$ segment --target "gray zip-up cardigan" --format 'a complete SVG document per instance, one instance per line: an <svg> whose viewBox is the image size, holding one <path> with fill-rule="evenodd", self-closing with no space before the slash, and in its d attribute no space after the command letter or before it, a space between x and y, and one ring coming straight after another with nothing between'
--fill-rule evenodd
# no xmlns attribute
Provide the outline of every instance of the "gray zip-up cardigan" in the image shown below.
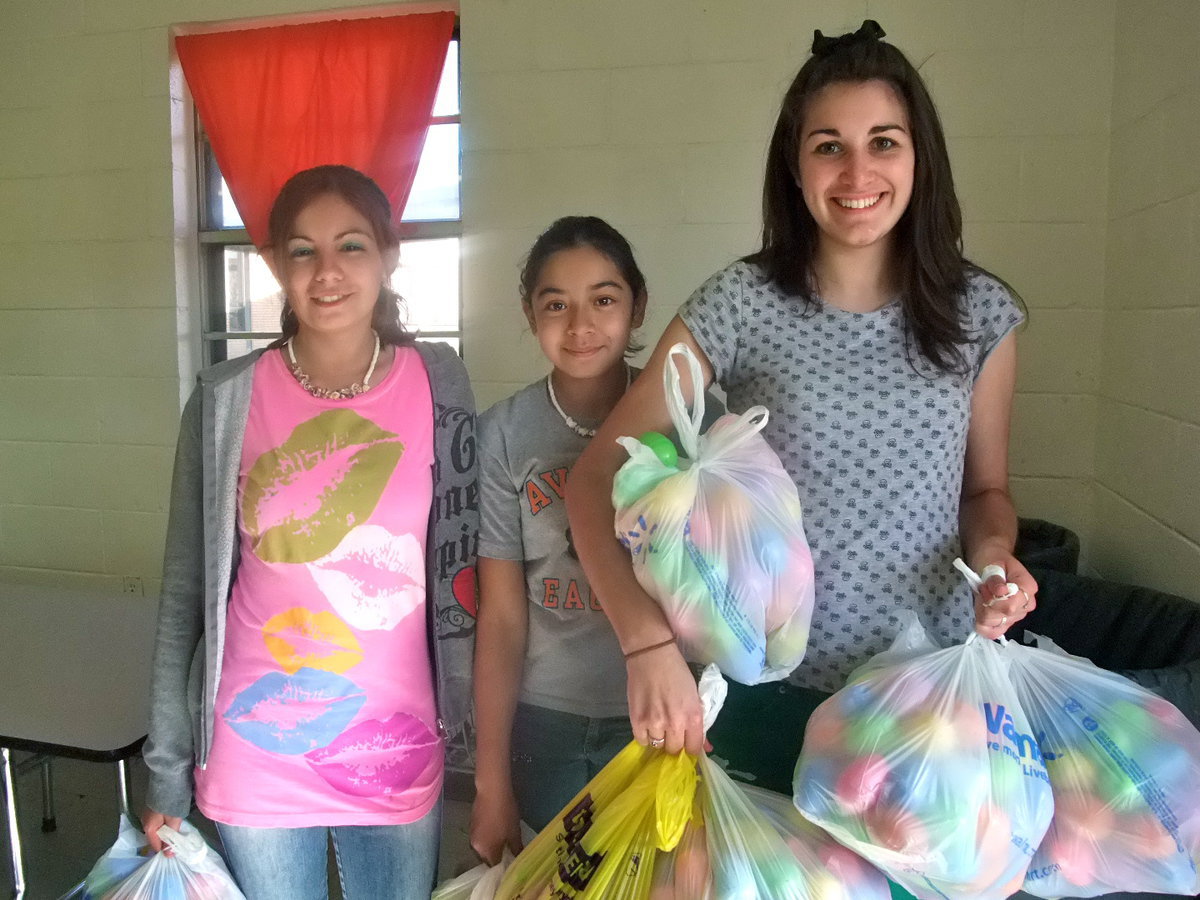
<svg viewBox="0 0 1200 900"><path fill-rule="evenodd" d="M143 754L151 775L146 805L167 816L185 816L191 811L194 767L206 765L212 739L215 701L223 657L227 604L238 566L237 489L244 431L250 403L254 364L263 350L201 371L183 413L175 460L152 679L150 727ZM475 627L474 571L478 524L474 401L465 368L457 355L447 344L418 342L414 345L427 369L433 399L434 431L433 497L427 542L427 611L440 731L449 736L461 729L470 712L471 668Z"/></svg>

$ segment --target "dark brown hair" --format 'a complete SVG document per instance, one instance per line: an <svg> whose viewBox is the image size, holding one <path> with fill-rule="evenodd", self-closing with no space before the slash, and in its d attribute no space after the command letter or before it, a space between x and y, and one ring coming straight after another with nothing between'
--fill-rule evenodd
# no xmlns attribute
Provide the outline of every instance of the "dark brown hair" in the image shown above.
<svg viewBox="0 0 1200 900"><path fill-rule="evenodd" d="M959 308L970 265L962 255L960 207L956 195L943 131L937 110L918 72L899 49L879 39L884 32L870 20L857 32L837 38L824 38L819 31L813 45L814 55L805 62L784 96L768 152L763 191L762 248L744 259L758 265L784 293L802 298L808 307L816 304L814 263L821 234L798 187L800 136L806 109L815 95L830 84L879 80L894 88L906 109L916 158L911 201L895 227L894 256L907 332L922 356L941 370L962 374L966 369L962 346L968 339Z"/></svg>
<svg viewBox="0 0 1200 900"><path fill-rule="evenodd" d="M520 274L520 294L523 305L529 306L544 266L555 253L584 246L590 247L605 256L617 269L632 292L635 311L639 300L644 305L647 299L646 280L635 259L632 248L623 235L603 219L593 216L566 216L555 221L537 238L525 259ZM626 356L639 352L643 347L631 339L626 349Z"/></svg>
<svg viewBox="0 0 1200 900"><path fill-rule="evenodd" d="M369 223L381 253L395 251L399 245L399 236L392 219L390 204L382 189L369 177L350 167L339 165L322 165L296 173L283 185L272 206L268 221L268 242L260 251L274 254L278 268L282 269L287 240L296 220L304 209L317 198L327 195L339 197L361 214ZM416 337L405 329L400 318L401 297L384 281L373 311L372 326L383 342L402 346L412 344ZM280 346L297 333L299 322L285 296L281 319L282 337L269 346Z"/></svg>

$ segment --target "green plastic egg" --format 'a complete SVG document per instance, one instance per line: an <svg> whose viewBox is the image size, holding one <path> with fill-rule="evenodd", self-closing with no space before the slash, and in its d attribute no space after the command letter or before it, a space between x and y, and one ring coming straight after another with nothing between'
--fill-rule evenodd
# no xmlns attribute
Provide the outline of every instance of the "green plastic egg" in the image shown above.
<svg viewBox="0 0 1200 900"><path fill-rule="evenodd" d="M653 451L664 466L671 468L677 468L678 462L678 454L676 448L669 438L660 433L651 431L643 434L639 437L639 441Z"/></svg>

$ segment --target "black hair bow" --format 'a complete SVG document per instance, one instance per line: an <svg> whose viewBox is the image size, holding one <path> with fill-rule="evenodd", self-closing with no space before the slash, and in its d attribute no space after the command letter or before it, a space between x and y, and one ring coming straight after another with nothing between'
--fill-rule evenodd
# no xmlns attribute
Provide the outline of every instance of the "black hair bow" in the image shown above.
<svg viewBox="0 0 1200 900"><path fill-rule="evenodd" d="M812 54L818 56L826 56L838 51L848 49L857 45L873 42L885 37L886 33L876 21L868 19L864 21L861 27L853 32L834 37L827 37L819 30L814 30L814 37L811 49Z"/></svg>

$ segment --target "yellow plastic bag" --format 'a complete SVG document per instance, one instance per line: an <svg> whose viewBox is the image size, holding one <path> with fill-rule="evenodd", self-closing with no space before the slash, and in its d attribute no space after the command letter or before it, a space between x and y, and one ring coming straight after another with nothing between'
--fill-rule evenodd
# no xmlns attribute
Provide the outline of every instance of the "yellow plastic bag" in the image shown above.
<svg viewBox="0 0 1200 900"><path fill-rule="evenodd" d="M684 753L672 755L631 742L610 762L514 860L495 895L500 900L650 900L656 856L677 846L692 817L697 779L695 758Z"/></svg>

